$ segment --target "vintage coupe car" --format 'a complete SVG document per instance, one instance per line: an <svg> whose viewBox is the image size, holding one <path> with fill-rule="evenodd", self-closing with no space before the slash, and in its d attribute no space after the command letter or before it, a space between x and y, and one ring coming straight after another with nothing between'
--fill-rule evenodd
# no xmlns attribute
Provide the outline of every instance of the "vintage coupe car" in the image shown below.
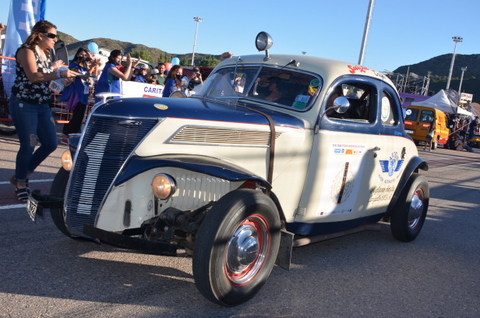
<svg viewBox="0 0 480 318"><path fill-rule="evenodd" d="M359 65L308 56L270 55L269 50L273 42L267 33L261 32L256 39L257 49L266 54L232 57L215 68L196 95L188 98L117 98L98 103L92 111L75 152L66 153L49 195L33 191L27 208L33 219L41 207L49 207L53 220L60 231L72 238L84 237L123 247L164 255L176 255L178 248L192 254L194 279L198 289L208 300L227 306L240 304L252 298L265 283L275 263L286 268L290 266L292 247L361 230L381 220L390 223L392 235L401 242L416 239L424 223L429 203L429 188L426 178L418 172L429 169L426 162L419 157L414 143L404 130L399 96L393 85L383 74ZM172 94L182 97L181 91Z"/></svg>

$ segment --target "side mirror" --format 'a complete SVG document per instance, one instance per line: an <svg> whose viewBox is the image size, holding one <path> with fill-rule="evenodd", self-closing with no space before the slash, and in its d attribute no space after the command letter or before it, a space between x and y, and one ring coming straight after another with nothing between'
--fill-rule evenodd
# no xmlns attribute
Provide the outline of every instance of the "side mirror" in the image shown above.
<svg viewBox="0 0 480 318"><path fill-rule="evenodd" d="M320 123L329 110L333 109L336 112L340 114L344 113L349 109L350 105L349 101L346 97L340 96L336 97L333 103L333 106L328 107L321 115L315 127L315 133L316 135L319 131L320 127L319 128Z"/></svg>
<svg viewBox="0 0 480 318"><path fill-rule="evenodd" d="M350 106L349 100L346 97L340 96L336 98L335 99L333 104L334 105L329 108L333 108L337 113L341 113L341 114L346 112Z"/></svg>

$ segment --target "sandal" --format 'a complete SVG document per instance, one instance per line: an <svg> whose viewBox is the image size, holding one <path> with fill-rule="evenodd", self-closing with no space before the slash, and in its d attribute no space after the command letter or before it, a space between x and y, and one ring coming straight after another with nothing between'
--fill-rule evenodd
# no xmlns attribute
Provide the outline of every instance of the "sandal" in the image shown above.
<svg viewBox="0 0 480 318"><path fill-rule="evenodd" d="M17 180L15 176L15 175L13 176L9 179L10 183L16 187L17 185ZM27 188L29 188L29 181L28 177L25 181L26 187Z"/></svg>
<svg viewBox="0 0 480 318"><path fill-rule="evenodd" d="M15 188L15 193L18 200L24 203L26 203L28 200L28 196L30 192L30 189L26 188Z"/></svg>

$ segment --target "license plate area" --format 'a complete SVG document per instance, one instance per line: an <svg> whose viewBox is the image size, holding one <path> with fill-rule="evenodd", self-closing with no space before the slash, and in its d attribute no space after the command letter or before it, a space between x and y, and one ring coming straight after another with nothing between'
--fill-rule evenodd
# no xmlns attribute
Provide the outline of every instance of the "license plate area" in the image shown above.
<svg viewBox="0 0 480 318"><path fill-rule="evenodd" d="M35 222L37 214L38 215L42 216L43 209L39 204L37 200L30 194L29 194L27 203L26 208L29 216L31 220Z"/></svg>

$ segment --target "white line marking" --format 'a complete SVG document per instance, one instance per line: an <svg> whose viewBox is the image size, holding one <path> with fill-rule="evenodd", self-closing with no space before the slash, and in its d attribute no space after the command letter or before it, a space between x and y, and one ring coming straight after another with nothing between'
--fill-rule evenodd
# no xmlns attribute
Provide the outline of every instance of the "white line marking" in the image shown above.
<svg viewBox="0 0 480 318"><path fill-rule="evenodd" d="M53 182L53 179L40 179L36 180L29 180L29 183L38 183ZM4 185L9 184L11 183L8 181L0 181L0 185Z"/></svg>
<svg viewBox="0 0 480 318"><path fill-rule="evenodd" d="M16 209L21 208L26 208L26 203L22 204L20 204L10 205L0 206L0 210Z"/></svg>
<svg viewBox="0 0 480 318"><path fill-rule="evenodd" d="M26 208L26 203L22 204L6 205L4 205L0 206L0 210L6 210L13 209ZM36 180L29 180L30 183L42 183L51 182L54 180L52 179L38 179ZM0 185L8 185L11 183L8 181L0 181Z"/></svg>

